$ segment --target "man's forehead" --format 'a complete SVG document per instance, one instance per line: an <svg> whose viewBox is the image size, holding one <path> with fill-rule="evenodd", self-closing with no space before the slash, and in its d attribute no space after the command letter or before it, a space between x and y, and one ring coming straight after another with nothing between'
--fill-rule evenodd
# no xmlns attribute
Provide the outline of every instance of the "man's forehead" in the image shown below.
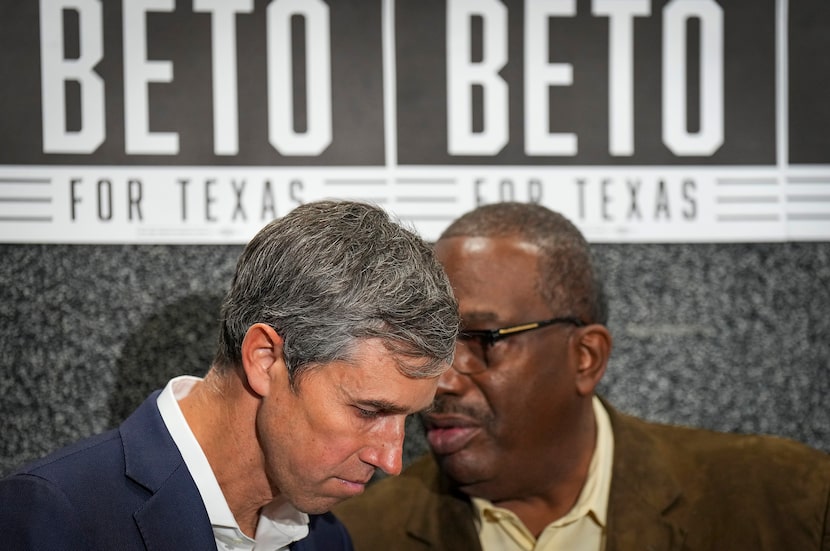
<svg viewBox="0 0 830 551"><path fill-rule="evenodd" d="M411 363L417 359L389 350L380 338L360 339L351 355L351 359L341 365L346 377L341 378L342 391L349 395L350 399L373 408L391 413L411 413L427 406L431 401L431 395L437 385L438 376L419 378L408 376L401 371L401 362Z"/></svg>
<svg viewBox="0 0 830 551"><path fill-rule="evenodd" d="M440 239L436 244L437 249L457 247L462 249L466 252L473 253L483 253L492 251L494 248L501 249L511 249L528 253L535 254L539 253L539 246L518 234L512 234L508 235L482 236L457 236Z"/></svg>
<svg viewBox="0 0 830 551"><path fill-rule="evenodd" d="M495 278L509 279L512 283L508 285L499 281L500 292L506 291L520 279L527 284L535 284L537 280L541 249L533 243L504 237L495 238L481 237L454 238L436 248L436 257L445 268L450 279L454 286L463 281L483 280L479 284L483 284Z"/></svg>
<svg viewBox="0 0 830 551"><path fill-rule="evenodd" d="M453 245L454 249L445 251L443 255L439 253L438 258L444 265L459 303L459 312L464 324L500 322L512 318L541 301L538 258L538 247L530 244L505 242L496 247L491 241L489 245L480 242L469 248L459 242Z"/></svg>

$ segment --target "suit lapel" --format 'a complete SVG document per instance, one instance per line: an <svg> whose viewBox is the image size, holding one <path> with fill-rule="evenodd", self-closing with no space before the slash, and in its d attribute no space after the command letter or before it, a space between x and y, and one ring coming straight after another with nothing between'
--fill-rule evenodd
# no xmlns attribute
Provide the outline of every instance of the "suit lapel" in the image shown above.
<svg viewBox="0 0 830 551"><path fill-rule="evenodd" d="M682 494L680 486L673 476L665 470L661 452L650 434L642 429L638 420L620 414L603 401L611 420L615 438L614 463L609 501L606 551L625 551L678 550L683 548L686 532L675 513L682 509Z"/></svg>
<svg viewBox="0 0 830 551"><path fill-rule="evenodd" d="M606 551L646 551L681 550L685 538L685 530L665 514L673 501L669 500L663 502L664 506L659 505L648 496L637 491L626 481L621 481L620 486L628 486L623 490L615 490L612 483L612 487L607 530L608 536ZM653 480L641 479L640 484L650 485Z"/></svg>
<svg viewBox="0 0 830 551"><path fill-rule="evenodd" d="M125 475L148 490L152 494L134 516L147 548L158 548L187 543L187 547L196 549L216 547L208 516L200 495L186 466L160 415L156 403L158 392L151 395L120 427L125 459Z"/></svg>
<svg viewBox="0 0 830 551"><path fill-rule="evenodd" d="M216 544L206 511L189 473L183 463L154 495L133 515L148 549L157 549L183 545L185 547L193 549L214 549Z"/></svg>
<svg viewBox="0 0 830 551"><path fill-rule="evenodd" d="M481 551L478 535L472 520L474 516L470 510L472 506L467 498L459 494L453 494L447 480L439 475L437 465L430 455L427 466L427 474L424 478L432 487L429 491L422 494L425 498L410 504L410 514L406 521L406 530L410 537L423 543L425 549L454 551L461 549L468 551Z"/></svg>

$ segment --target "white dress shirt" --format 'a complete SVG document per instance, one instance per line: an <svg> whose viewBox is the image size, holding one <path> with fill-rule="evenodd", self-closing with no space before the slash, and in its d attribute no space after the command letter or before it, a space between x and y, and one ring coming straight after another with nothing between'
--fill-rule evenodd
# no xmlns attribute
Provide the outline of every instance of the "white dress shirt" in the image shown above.
<svg viewBox="0 0 830 551"><path fill-rule="evenodd" d="M201 379L190 376L180 376L170 380L157 399L157 404L165 425L178 448L202 498L212 526L218 551L285 551L291 543L307 536L309 517L285 501L272 502L261 510L254 540L242 532L230 508L202 449L192 432L177 402L188 395L191 390ZM180 542L185 548L187 542Z"/></svg>

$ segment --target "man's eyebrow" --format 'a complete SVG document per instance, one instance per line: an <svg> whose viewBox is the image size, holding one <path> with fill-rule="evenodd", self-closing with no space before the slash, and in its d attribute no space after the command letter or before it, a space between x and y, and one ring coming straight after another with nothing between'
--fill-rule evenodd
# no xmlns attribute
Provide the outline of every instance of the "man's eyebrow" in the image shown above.
<svg viewBox="0 0 830 551"><path fill-rule="evenodd" d="M409 408L396 403L381 399L365 399L355 401L362 407L366 407L378 412L388 414L406 414L410 413Z"/></svg>

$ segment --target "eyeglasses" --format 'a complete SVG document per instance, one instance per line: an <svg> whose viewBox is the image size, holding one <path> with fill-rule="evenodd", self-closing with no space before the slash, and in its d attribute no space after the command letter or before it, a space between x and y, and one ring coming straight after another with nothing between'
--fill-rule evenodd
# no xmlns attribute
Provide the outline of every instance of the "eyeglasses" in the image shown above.
<svg viewBox="0 0 830 551"><path fill-rule="evenodd" d="M557 324L567 324L579 327L587 326L585 322L575 317L570 316L566 317L559 317L490 330L461 330L458 335L458 340L463 342L471 353L478 361L473 365L461 367L455 361L453 366L459 373L471 375L483 372L489 368L488 349L500 340L526 332Z"/></svg>

